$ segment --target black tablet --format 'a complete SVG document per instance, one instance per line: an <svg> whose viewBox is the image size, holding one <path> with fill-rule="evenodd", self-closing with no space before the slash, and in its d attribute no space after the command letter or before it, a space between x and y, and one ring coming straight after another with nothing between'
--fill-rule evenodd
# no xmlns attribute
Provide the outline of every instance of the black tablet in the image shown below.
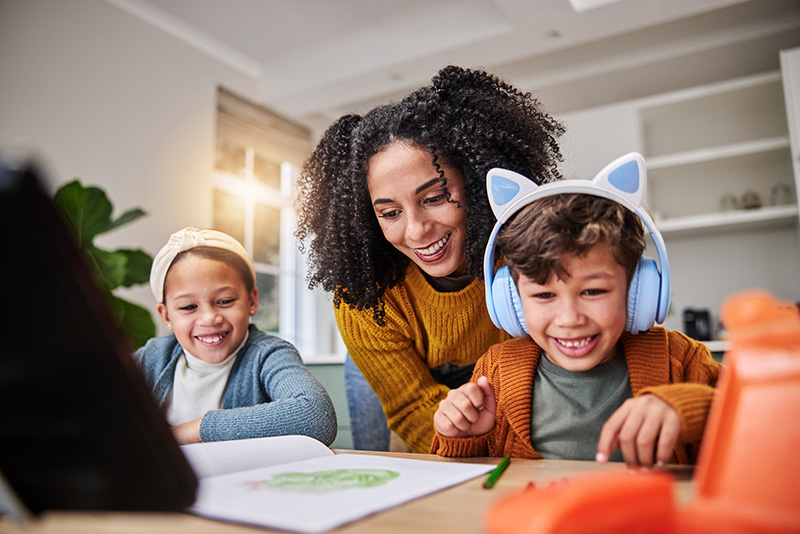
<svg viewBox="0 0 800 534"><path fill-rule="evenodd" d="M32 163L16 164L0 160L0 303L0 491L15 515L36 514L49 509L169 511L183 509L194 502L197 481L130 356L131 350L111 316L104 292L99 290L69 229L54 204L43 180Z"/></svg>

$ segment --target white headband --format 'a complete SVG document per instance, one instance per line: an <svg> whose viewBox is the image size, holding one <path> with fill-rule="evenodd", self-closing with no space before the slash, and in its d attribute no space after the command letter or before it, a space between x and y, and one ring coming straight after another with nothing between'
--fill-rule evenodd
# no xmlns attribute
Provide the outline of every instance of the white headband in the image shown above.
<svg viewBox="0 0 800 534"><path fill-rule="evenodd" d="M243 246L235 239L229 235L216 230L187 227L171 235L166 245L162 247L153 260L150 277L150 285L157 302L161 303L164 299L163 293L165 280L168 270L176 256L180 253L201 246L214 247L230 251L241 257L249 268L255 281L256 277L254 264Z"/></svg>

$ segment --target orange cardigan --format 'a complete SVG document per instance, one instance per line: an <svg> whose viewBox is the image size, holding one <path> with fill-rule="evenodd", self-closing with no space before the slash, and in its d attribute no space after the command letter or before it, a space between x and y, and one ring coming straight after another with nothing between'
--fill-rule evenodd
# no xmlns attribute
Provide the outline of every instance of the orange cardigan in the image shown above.
<svg viewBox="0 0 800 534"><path fill-rule="evenodd" d="M695 462L721 365L714 360L706 346L680 333L657 327L642 334L623 333L621 338L634 397L647 393L654 394L672 406L680 416L682 427L680 439L674 454L674 462L684 464ZM477 362L472 378L474 382L481 376L486 376L494 388L497 401L496 425L488 434L467 438L449 438L436 433L432 443L431 452L444 456L486 456L501 457L507 455L519 458L542 458L531 445L531 414L534 374L542 350L529 338L511 340L494 346Z"/></svg>

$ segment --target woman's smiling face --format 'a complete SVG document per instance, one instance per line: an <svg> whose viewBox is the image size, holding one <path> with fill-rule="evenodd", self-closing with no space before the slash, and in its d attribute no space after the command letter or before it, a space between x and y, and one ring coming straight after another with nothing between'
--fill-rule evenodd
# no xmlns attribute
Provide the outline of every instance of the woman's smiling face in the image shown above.
<svg viewBox="0 0 800 534"><path fill-rule="evenodd" d="M412 260L419 268L432 277L456 276L466 274L467 261L466 246L467 216L463 206L466 200L463 175L457 168L444 164L439 165L447 178L446 190L445 184L432 163L430 153L424 149L397 142L370 158L367 182L373 208L385 238L397 249Z"/></svg>

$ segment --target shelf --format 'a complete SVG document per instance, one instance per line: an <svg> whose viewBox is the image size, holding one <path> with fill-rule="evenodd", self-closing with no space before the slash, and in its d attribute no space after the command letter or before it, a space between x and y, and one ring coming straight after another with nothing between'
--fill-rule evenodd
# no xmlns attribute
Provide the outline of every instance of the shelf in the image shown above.
<svg viewBox="0 0 800 534"><path fill-rule="evenodd" d="M655 170L730 158L790 148L789 136L780 136L771 138L742 142L723 146L700 149L666 155L650 157L646 161L647 170Z"/></svg>
<svg viewBox="0 0 800 534"><path fill-rule="evenodd" d="M785 104L780 75L772 74L711 86L704 86L693 90L671 95L660 103L639 108L642 145L647 155L648 169L651 164L657 167L703 162L789 146Z"/></svg>
<svg viewBox="0 0 800 534"><path fill-rule="evenodd" d="M704 229L727 228L738 226L754 226L768 224L775 224L796 221L799 213L797 205L767 207L750 210L742 210L660 219L655 221L659 231L663 234L678 233Z"/></svg>
<svg viewBox="0 0 800 534"><path fill-rule="evenodd" d="M329 353L325 354L321 353L315 354L303 354L302 357L303 363L307 365L320 365L343 364L345 360L345 354L339 353Z"/></svg>
<svg viewBox="0 0 800 534"><path fill-rule="evenodd" d="M728 350L729 344L728 340L715 340L711 341L702 341L708 348L712 352L724 352Z"/></svg>
<svg viewBox="0 0 800 534"><path fill-rule="evenodd" d="M772 71L764 73L683 89L659 95L644 97L634 101L637 107L645 110L664 107L675 104L716 95L723 95L731 92L738 91L782 81L781 71Z"/></svg>

